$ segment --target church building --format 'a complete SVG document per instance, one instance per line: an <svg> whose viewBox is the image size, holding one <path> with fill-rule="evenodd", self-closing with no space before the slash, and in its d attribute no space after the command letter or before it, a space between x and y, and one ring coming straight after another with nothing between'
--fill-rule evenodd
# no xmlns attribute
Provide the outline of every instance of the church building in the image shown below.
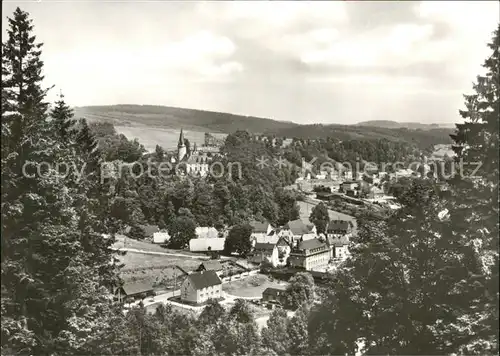
<svg viewBox="0 0 500 356"><path fill-rule="evenodd" d="M208 157L206 153L200 152L197 148L196 144L194 144L189 153L186 146L184 136L182 128L181 130L178 143L177 152L177 164L180 165L179 169L184 170L186 174L193 175L206 176L209 171L209 165L210 157Z"/></svg>

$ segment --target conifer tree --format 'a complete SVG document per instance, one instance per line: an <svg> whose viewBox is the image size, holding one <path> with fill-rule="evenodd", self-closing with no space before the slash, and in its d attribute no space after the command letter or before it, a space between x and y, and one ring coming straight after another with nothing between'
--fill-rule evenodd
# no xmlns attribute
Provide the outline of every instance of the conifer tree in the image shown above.
<svg viewBox="0 0 500 356"><path fill-rule="evenodd" d="M73 110L68 106L64 100L64 95L60 92L59 98L51 112L51 116L54 121L51 125L54 125L57 133L62 141L68 141L71 137L73 133L72 131L72 127L75 123L75 120L72 119L73 115Z"/></svg>
<svg viewBox="0 0 500 356"><path fill-rule="evenodd" d="M478 312L470 320L471 339L465 352L469 352L498 354L498 238L499 234L498 223L499 136L500 84L500 23L489 46L492 52L490 57L486 59L483 66L487 72L477 77L477 81L473 86L474 94L465 95L465 110L459 110L464 122L456 125L456 133L451 137L454 141L454 150L457 155L455 165L456 173L449 181L452 194L449 204L450 217L453 221L453 233L467 239L481 259L483 266L481 275L476 276L476 282L484 288L484 297L473 302Z"/></svg>
<svg viewBox="0 0 500 356"><path fill-rule="evenodd" d="M468 322L475 311L472 303L479 298L482 292L475 283L474 277L480 269L474 250L460 237L452 234L453 221L445 213L446 202L439 197L431 182L415 181L400 199L407 204L389 219L382 234L374 234L368 242L359 246L356 254L337 275L338 279L312 325L313 339L323 340L316 353L332 352L334 354L355 353L358 340L365 338L365 353L384 354L450 354L458 351L469 342Z"/></svg>
<svg viewBox="0 0 500 356"><path fill-rule="evenodd" d="M55 120L49 118L48 105L44 100L47 90L41 87L43 63L40 58L42 45L37 43L28 13L17 8L9 22L8 38L2 45L2 100L4 105L2 109L2 262L1 266L2 316L2 350L12 354L89 353L92 341L101 338L108 320L114 313L107 290L116 280L115 266L110 248L114 238L102 238L106 223L101 206L105 206L106 194L99 194L95 172L91 179L79 176L79 170L88 157L72 135L62 138L59 123L71 122L71 112L61 98L54 112ZM65 165L70 168L62 174L57 166Z"/></svg>

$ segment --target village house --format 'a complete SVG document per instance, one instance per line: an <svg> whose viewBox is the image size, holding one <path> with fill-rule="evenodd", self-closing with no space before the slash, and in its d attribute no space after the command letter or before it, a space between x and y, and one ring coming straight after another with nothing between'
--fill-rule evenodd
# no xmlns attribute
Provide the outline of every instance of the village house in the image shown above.
<svg viewBox="0 0 500 356"><path fill-rule="evenodd" d="M199 267L195 270L198 272L207 271L214 271L219 277L222 275L223 271L223 267L221 263L219 261L215 260L210 260L212 261L206 261L201 263Z"/></svg>
<svg viewBox="0 0 500 356"><path fill-rule="evenodd" d="M340 190L345 193L346 193L351 190L355 190L359 189L360 185L361 184L357 181L345 181L340 184Z"/></svg>
<svg viewBox="0 0 500 356"><path fill-rule="evenodd" d="M292 249L289 260L291 268L292 267L308 270L325 270L330 260L330 249L327 244L317 239L311 239L313 240L301 241L296 248Z"/></svg>
<svg viewBox="0 0 500 356"><path fill-rule="evenodd" d="M250 262L259 264L263 263L267 263L272 264L272 259L277 257L277 251L275 243L256 243L251 253L248 258Z"/></svg>
<svg viewBox="0 0 500 356"><path fill-rule="evenodd" d="M274 267L285 266L287 262L291 249L289 244L284 238L280 238L276 243L256 243L253 251L250 256L249 261L253 263L262 264L268 264Z"/></svg>
<svg viewBox="0 0 500 356"><path fill-rule="evenodd" d="M188 302L200 304L205 302L209 299L218 299L222 297L222 281L213 269L209 271L196 272L188 275L181 286L181 300Z"/></svg>
<svg viewBox="0 0 500 356"><path fill-rule="evenodd" d="M168 232L155 232L153 235L153 243L158 244L165 244L169 242L171 237Z"/></svg>
<svg viewBox="0 0 500 356"><path fill-rule="evenodd" d="M200 239L205 238L218 238L219 236L219 232L213 227L196 227L195 230L196 237Z"/></svg>
<svg viewBox="0 0 500 356"><path fill-rule="evenodd" d="M257 243L265 243L276 244L281 236L280 234L280 230L278 228L277 230L273 230L269 235L263 236L258 236L256 237L251 240L252 244L252 248L253 246L254 248Z"/></svg>
<svg viewBox="0 0 500 356"><path fill-rule="evenodd" d="M116 295L119 301L130 302L137 299L143 299L149 296L153 296L154 292L152 283L148 280L144 281L130 282L124 284L116 290Z"/></svg>
<svg viewBox="0 0 500 356"><path fill-rule="evenodd" d="M189 248L191 252L202 252L219 251L223 251L225 243L225 238L199 238L195 239L191 239L189 242Z"/></svg>
<svg viewBox="0 0 500 356"><path fill-rule="evenodd" d="M316 227L312 224L306 224L302 219L296 219L298 220L289 221L283 228L279 233L279 236L285 238L292 246L296 246L300 240L309 240L313 239L317 237L317 232Z"/></svg>
<svg viewBox="0 0 500 356"><path fill-rule="evenodd" d="M252 231L251 238L252 240L256 240L258 238L262 238L269 235L273 230L273 228L271 224L267 222L263 222L253 221L248 224L252 227Z"/></svg>
<svg viewBox="0 0 500 356"><path fill-rule="evenodd" d="M282 286L279 286L275 287L270 287L265 289L262 294L262 301L265 302L277 302L281 304L285 304L286 291L286 287Z"/></svg>
<svg viewBox="0 0 500 356"><path fill-rule="evenodd" d="M327 237L343 236L348 234L351 233L352 229L353 226L351 221L339 220L333 220L329 222L329 223L326 230Z"/></svg>
<svg viewBox="0 0 500 356"><path fill-rule="evenodd" d="M349 243L349 239L347 235L343 236L333 236L327 237L327 244L330 249L330 259L337 259L342 261L348 258L349 254L349 248L348 250Z"/></svg>

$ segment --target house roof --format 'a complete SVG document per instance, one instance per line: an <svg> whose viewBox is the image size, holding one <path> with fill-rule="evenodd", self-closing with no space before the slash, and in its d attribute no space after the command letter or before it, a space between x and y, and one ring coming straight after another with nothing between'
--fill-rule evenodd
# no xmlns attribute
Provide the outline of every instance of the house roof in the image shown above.
<svg viewBox="0 0 500 356"><path fill-rule="evenodd" d="M252 227L254 233L267 233L268 227L269 227L269 223L268 222L264 222L264 223L256 221L253 221L248 224Z"/></svg>
<svg viewBox="0 0 500 356"><path fill-rule="evenodd" d="M198 238L217 238L218 236L218 230L213 227L196 227L195 232Z"/></svg>
<svg viewBox="0 0 500 356"><path fill-rule="evenodd" d="M282 292L286 291L286 287L282 286L277 286L275 287L270 287L266 288L263 292L263 295L269 294L275 296Z"/></svg>
<svg viewBox="0 0 500 356"><path fill-rule="evenodd" d="M273 250L275 247L276 246L275 243L256 243L254 248L256 249L254 250Z"/></svg>
<svg viewBox="0 0 500 356"><path fill-rule="evenodd" d="M299 243L298 248L300 250L309 250L317 248L323 247L326 245L318 239L313 239L309 240L306 240Z"/></svg>
<svg viewBox="0 0 500 356"><path fill-rule="evenodd" d="M306 225L302 220L298 219L298 220L289 221L285 226L285 228L289 229L292 233L294 235L301 235L306 234L311 232L311 228Z"/></svg>
<svg viewBox="0 0 500 356"><path fill-rule="evenodd" d="M308 233L306 234L300 235L296 235L292 237L293 242L294 241L298 241L302 240L304 241L313 239L317 238L317 234L312 233Z"/></svg>
<svg viewBox="0 0 500 356"><path fill-rule="evenodd" d="M201 289L217 285L222 284L222 282L213 269L208 271L196 272L188 275L187 277L191 282L196 289Z"/></svg>
<svg viewBox="0 0 500 356"><path fill-rule="evenodd" d="M264 236L256 236L255 239L256 244L275 244L278 242L279 238L277 235L268 235Z"/></svg>
<svg viewBox="0 0 500 356"><path fill-rule="evenodd" d="M138 281L140 282L125 283L122 287L124 293L128 296L134 295L146 292L152 291L153 289L152 283L149 281Z"/></svg>
<svg viewBox="0 0 500 356"><path fill-rule="evenodd" d="M202 263L201 263L200 267L202 267L207 271L211 270L215 271L219 271L223 269L222 264L218 261L214 260L212 261L206 261Z"/></svg>
<svg viewBox="0 0 500 356"><path fill-rule="evenodd" d="M327 231L345 230L346 232L349 228L349 223L348 221L338 220L333 220L335 221L330 221L329 225L328 223Z"/></svg>
<svg viewBox="0 0 500 356"><path fill-rule="evenodd" d="M190 251L222 251L224 248L225 238L199 238L195 239L190 239L189 244Z"/></svg>

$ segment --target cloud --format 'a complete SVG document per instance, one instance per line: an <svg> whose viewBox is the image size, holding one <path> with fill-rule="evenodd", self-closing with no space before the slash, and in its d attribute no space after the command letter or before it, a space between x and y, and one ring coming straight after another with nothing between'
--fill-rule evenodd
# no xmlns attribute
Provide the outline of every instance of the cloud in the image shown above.
<svg viewBox="0 0 500 356"><path fill-rule="evenodd" d="M498 23L499 4L493 1L445 2L423 1L373 2L328 1L312 2L268 1L228 2L125 2L120 4L91 2L61 3L46 0L42 4L24 3L18 5L32 14L38 40L45 42L43 53L47 82L62 88L70 104L80 105L134 103L180 106L265 116L304 123L312 121L347 123L372 119L435 121L457 121L457 110L462 107L462 93L466 93L490 50L485 46ZM4 13L12 13L17 4L3 2Z"/></svg>
<svg viewBox="0 0 500 356"><path fill-rule="evenodd" d="M225 80L233 74L243 71L243 65L231 59L236 49L235 45L228 37L216 35L208 31L200 31L181 40L157 44L153 46L132 47L130 48L119 46L104 48L84 48L62 52L46 61L46 65L49 72L61 72L72 73L72 81L86 81L89 75L98 77L102 81L111 81L116 85L128 85L132 82L151 85L157 80L175 79L214 80ZM85 67L87 72L80 69Z"/></svg>
<svg viewBox="0 0 500 356"><path fill-rule="evenodd" d="M420 44L432 35L432 25L399 24L393 27L383 28L379 30L356 36L351 36L338 41L332 41L331 45L327 48L305 52L301 54L300 58L302 62L311 66L319 64L323 64L335 66L356 67L370 67L385 66L392 63L398 66L411 64L412 62L430 59L428 51Z"/></svg>

